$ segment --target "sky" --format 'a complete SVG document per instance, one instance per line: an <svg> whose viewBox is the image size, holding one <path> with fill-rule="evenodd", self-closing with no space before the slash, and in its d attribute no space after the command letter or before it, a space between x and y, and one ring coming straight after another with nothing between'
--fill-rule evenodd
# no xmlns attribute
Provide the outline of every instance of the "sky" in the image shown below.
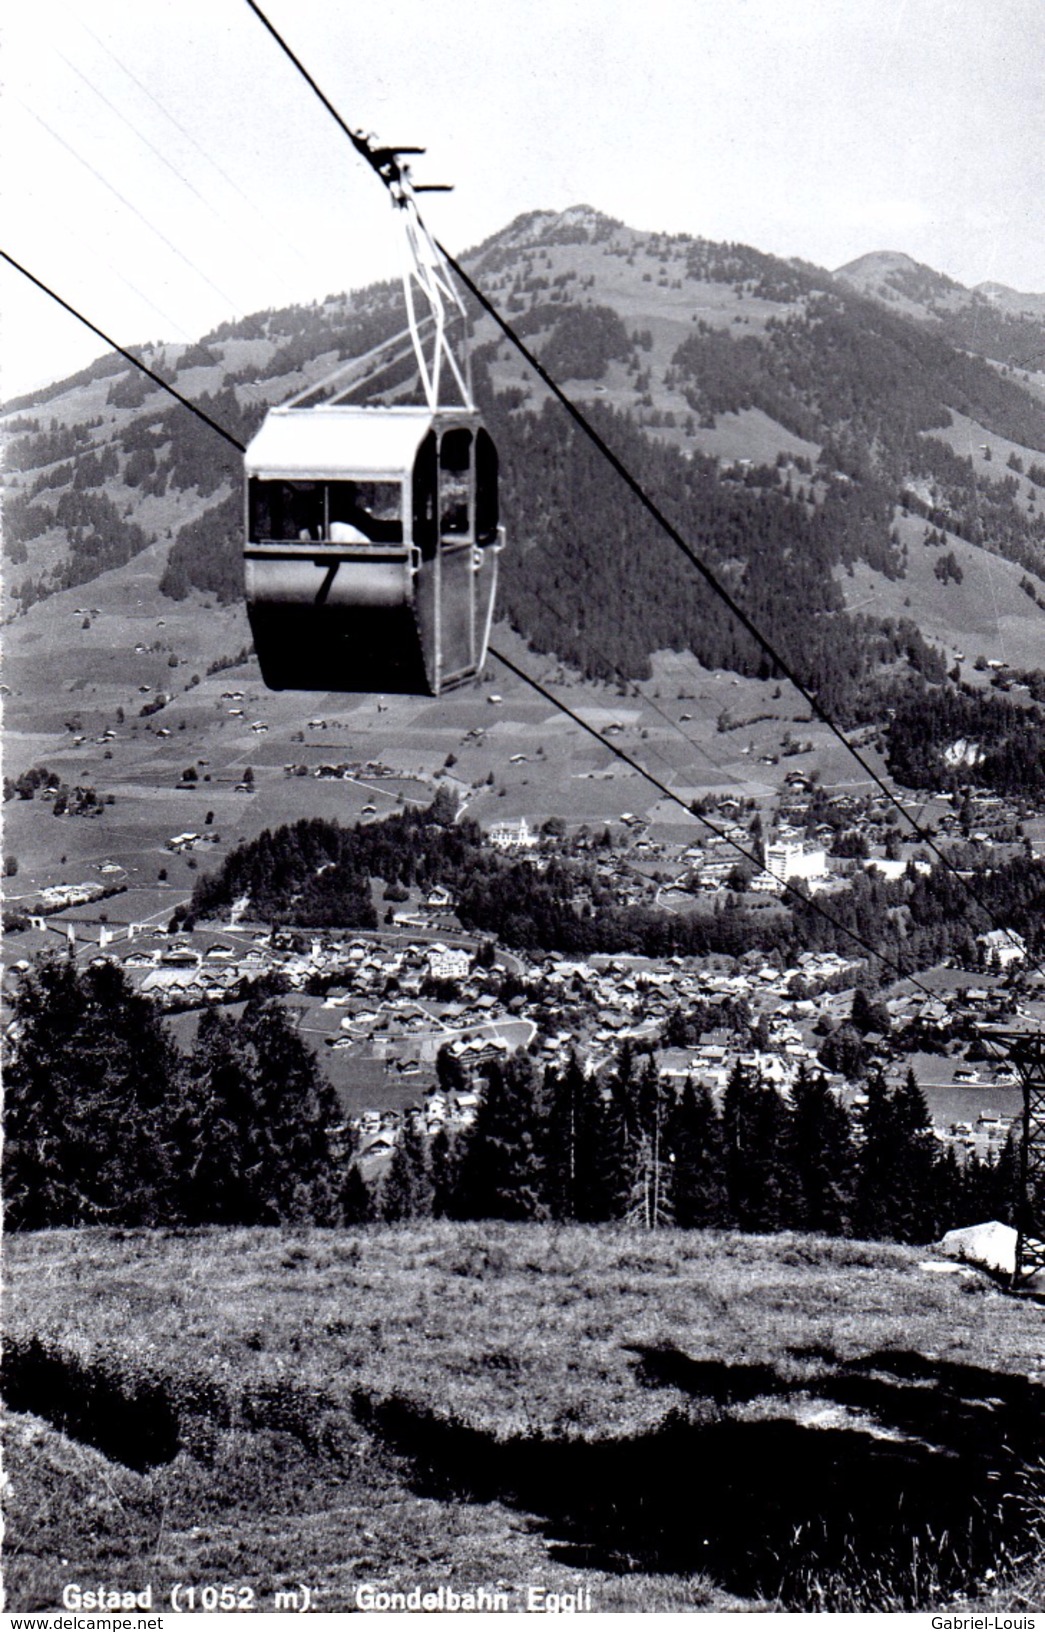
<svg viewBox="0 0 1045 1632"><path fill-rule="evenodd" d="M415 180L454 183L454 192L421 199L428 226L457 255L527 211L586 203L635 227L738 241L833 268L872 250L900 250L969 285L988 280L1045 293L1045 0L566 0L261 0L263 9L352 127L428 150L414 165ZM224 319L396 276L401 244L384 191L243 0L35 0L7 8L0 48L2 144L0 246L121 344L195 339ZM5 400L85 365L107 347L0 262L0 394Z"/></svg>

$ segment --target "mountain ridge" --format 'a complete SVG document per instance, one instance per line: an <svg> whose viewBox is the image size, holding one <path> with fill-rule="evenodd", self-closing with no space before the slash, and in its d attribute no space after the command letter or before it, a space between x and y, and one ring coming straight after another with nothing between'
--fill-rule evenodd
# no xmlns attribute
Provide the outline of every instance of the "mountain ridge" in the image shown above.
<svg viewBox="0 0 1045 1632"><path fill-rule="evenodd" d="M863 255L836 269L833 276L840 282L914 320L936 326L951 343L971 349L1007 367L1017 369L1045 370L1045 293L1024 293L997 282L982 282L971 288L900 251L884 250Z"/></svg>
<svg viewBox="0 0 1045 1632"><path fill-rule="evenodd" d="M1045 408L1018 378L951 342L923 299L917 321L872 292L884 276L918 281L924 295L969 291L896 251L875 252L832 274L809 263L686 235L640 232L582 205L521 215L462 257L518 331L654 483L673 492L680 526L701 535L729 585L770 623L779 621L789 550L809 573L806 603L825 639L822 685L833 667L868 666L878 624L842 638L852 621L836 583L859 561L888 581L903 580L923 532L1001 556L1025 575L1027 613L1045 603L1045 532L1038 506L1045 484ZM8 609L22 612L57 590L91 582L165 536L172 542L160 584L168 601L201 594L232 602L240 595L238 465L226 447L115 355L7 410L10 476L5 534ZM506 499L516 546L505 556L504 607L518 631L595 674L648 672L649 651L690 646L706 663L758 673L760 659L725 633L720 606L696 592L642 518L629 517L604 470L588 467L584 514L567 500L578 479L561 457L588 457L544 416L546 398L485 315L475 312L476 385L505 445ZM218 326L194 344L144 348L148 364L246 441L267 406L400 327L398 287L384 283L306 307L275 308ZM554 581L571 635L554 635L537 597ZM602 590L570 588L569 567L607 562ZM533 476L549 470L568 507L555 513ZM664 604L654 617L648 569L653 563ZM644 572L632 574L633 537L643 539ZM980 440L968 455L956 439L964 425ZM894 613L884 647L894 650L898 620ZM31 415L48 408L52 429Z"/></svg>

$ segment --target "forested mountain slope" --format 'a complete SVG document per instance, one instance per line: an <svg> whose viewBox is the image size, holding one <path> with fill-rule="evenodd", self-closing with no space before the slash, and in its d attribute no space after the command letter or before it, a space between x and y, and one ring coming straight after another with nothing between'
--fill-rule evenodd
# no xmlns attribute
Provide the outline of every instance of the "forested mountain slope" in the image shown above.
<svg viewBox="0 0 1045 1632"><path fill-rule="evenodd" d="M1000 368L955 330L968 291L902 257L868 257L838 275L741 246L636 232L583 207L522 217L465 258L474 276L571 394L587 400L604 436L827 705L856 719L868 679L887 665L942 683L947 665L919 634L920 588L900 616L853 615L841 583L861 563L889 583L907 580L911 549L962 541L1012 562L1025 596L1013 593L1013 571L999 579L1020 617L1040 619L1045 593L1045 406L1016 366ZM236 453L114 354L50 389L8 406L8 489L4 538L8 607L15 612L124 563L156 540L172 540L157 596L239 598L241 502ZM650 522L485 317L476 313L476 385L500 445L511 548L503 558L502 610L527 639L597 677L647 675L652 650L687 649L706 665L766 675L766 658ZM220 326L192 346L143 347L145 360L241 439L248 438L269 404L397 331L403 321L398 287L385 284L302 308L271 310ZM955 425L1001 441L1010 457L988 464L956 451ZM943 601L962 570L940 555L933 594Z"/></svg>
<svg viewBox="0 0 1045 1632"><path fill-rule="evenodd" d="M1025 294L993 282L968 288L899 252L880 252L863 256L836 271L835 278L898 312L932 326L953 345L966 348L1019 372L1045 370L1045 294Z"/></svg>

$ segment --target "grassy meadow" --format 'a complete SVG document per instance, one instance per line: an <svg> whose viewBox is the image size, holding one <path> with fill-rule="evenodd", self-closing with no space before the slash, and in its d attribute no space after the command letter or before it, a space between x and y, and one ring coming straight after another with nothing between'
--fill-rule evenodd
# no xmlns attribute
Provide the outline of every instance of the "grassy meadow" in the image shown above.
<svg viewBox="0 0 1045 1632"><path fill-rule="evenodd" d="M251 1585L262 1609L284 1585L307 1582L323 1609L352 1608L356 1586L506 1590L520 1609L530 1584L565 1593L589 1586L594 1610L776 1607L893 1609L975 1599L996 1606L1042 1606L1039 1472L1045 1465L1045 1343L1039 1306L1010 1298L973 1269L942 1270L917 1249L801 1237L528 1225L433 1223L354 1230L59 1231L8 1238L5 1383L9 1472L7 1583L9 1609L54 1607L67 1580L153 1586L157 1602L176 1580Z"/></svg>

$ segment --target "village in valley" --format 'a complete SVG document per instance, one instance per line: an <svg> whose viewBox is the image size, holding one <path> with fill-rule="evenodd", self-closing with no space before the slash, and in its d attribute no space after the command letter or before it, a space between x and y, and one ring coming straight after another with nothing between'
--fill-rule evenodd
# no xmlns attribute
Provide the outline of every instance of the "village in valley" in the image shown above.
<svg viewBox="0 0 1045 1632"><path fill-rule="evenodd" d="M10 937L8 981L16 982L29 957L66 948L81 962L117 960L137 990L153 998L185 1041L205 1007L242 1004L251 992L278 993L335 1089L364 1175L379 1179L407 1123L427 1135L464 1129L473 1120L488 1063L527 1050L541 1068L576 1061L595 1075L612 1067L623 1044L652 1055L662 1081L678 1094L689 1081L720 1097L737 1062L786 1095L800 1070L823 1074L843 1104L859 1109L872 1066L894 1084L912 1069L928 1104L936 1139L961 1159L998 1157L1021 1107L1016 1074L978 1040L980 1026L1045 1015L1045 982L1029 967L1023 937L1002 927L975 936L967 955L900 981L879 967L874 991L864 951L803 951L790 963L774 949L693 957L596 953L586 956L508 949L461 925L452 892L442 883L397 902L375 885L381 927L363 932L252 923L242 910L206 923L134 921L124 868L103 859L89 881L52 884L19 904L16 935ZM489 849L540 874L554 861L580 862L617 903L651 905L668 914L732 911L742 903L772 918L794 883L826 902L860 870L893 882L931 870L925 848L903 839L895 809L867 795L819 790L816 776L793 771L771 809L726 794L705 802L705 827L626 812L607 824L501 819L485 827ZM938 839L1004 860L1041 851L1038 822L1022 803L969 793L910 802ZM398 773L383 761L320 763L287 763L282 775L379 788ZM221 836L206 826L170 835L165 852L204 863ZM366 803L360 819L375 820L375 805Z"/></svg>

